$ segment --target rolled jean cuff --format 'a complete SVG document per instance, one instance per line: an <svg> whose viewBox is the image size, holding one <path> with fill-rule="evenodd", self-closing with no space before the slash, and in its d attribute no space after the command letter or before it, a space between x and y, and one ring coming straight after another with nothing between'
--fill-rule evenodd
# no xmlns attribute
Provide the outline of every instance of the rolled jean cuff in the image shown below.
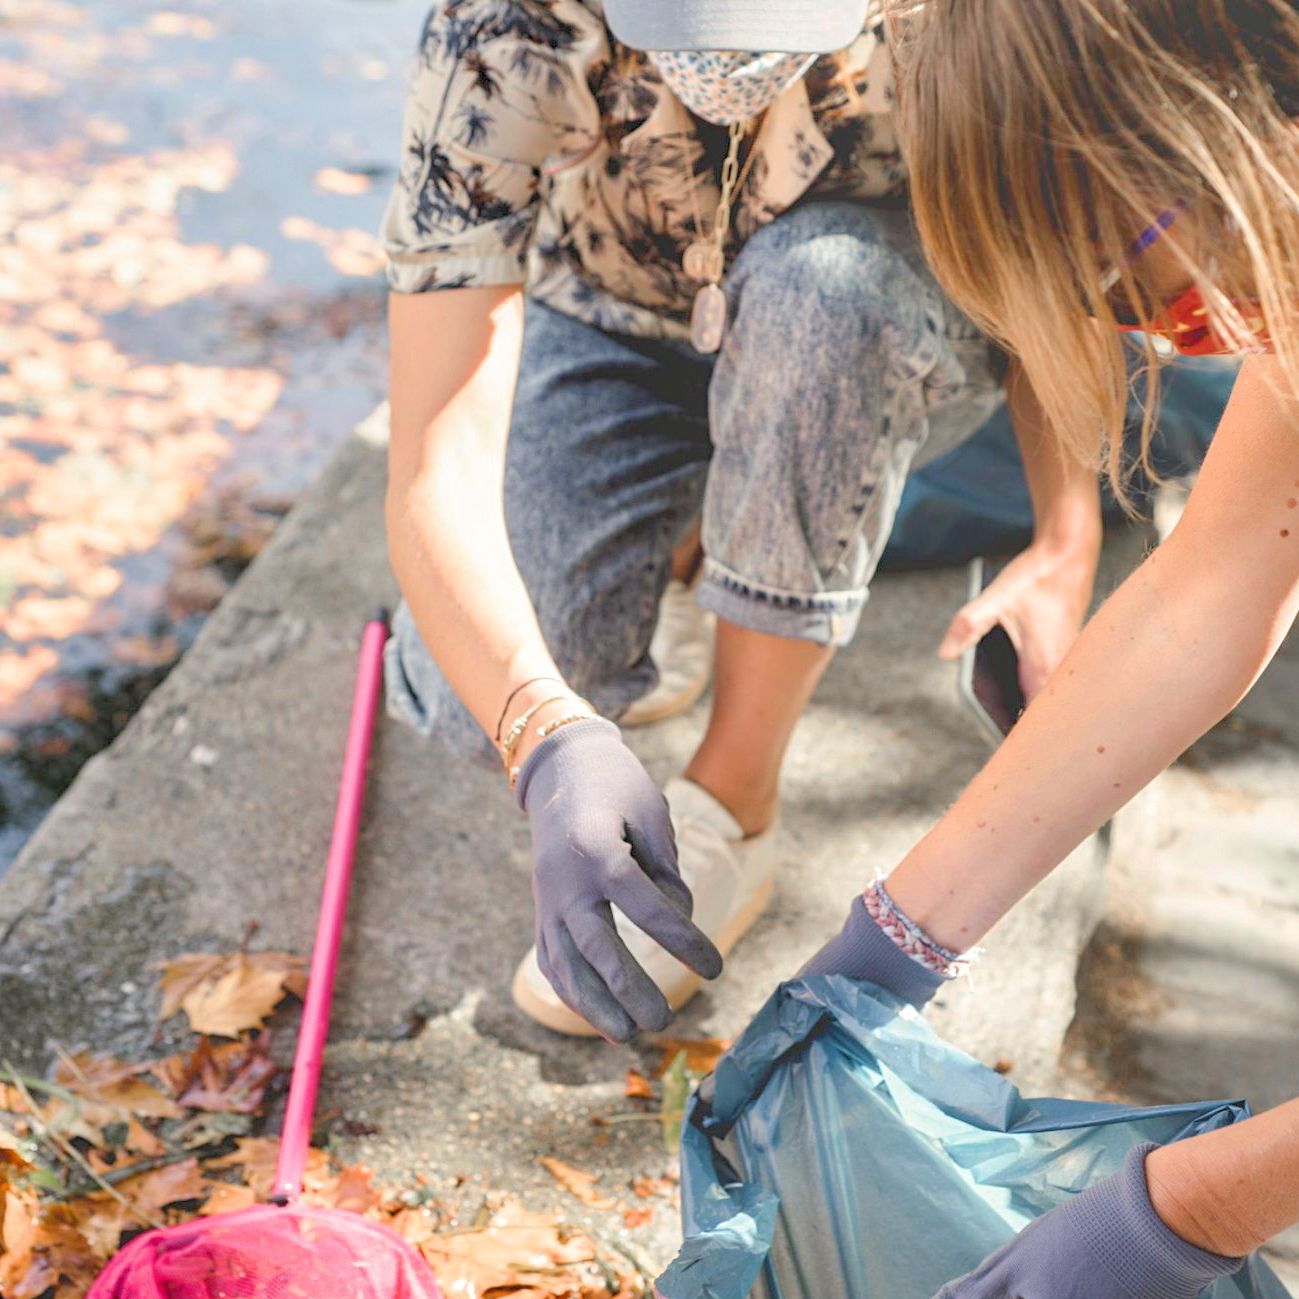
<svg viewBox="0 0 1299 1299"><path fill-rule="evenodd" d="M867 588L802 594L746 580L712 558L705 557L702 575L694 596L701 607L737 625L754 631L838 647L848 644L854 635L868 596Z"/></svg>

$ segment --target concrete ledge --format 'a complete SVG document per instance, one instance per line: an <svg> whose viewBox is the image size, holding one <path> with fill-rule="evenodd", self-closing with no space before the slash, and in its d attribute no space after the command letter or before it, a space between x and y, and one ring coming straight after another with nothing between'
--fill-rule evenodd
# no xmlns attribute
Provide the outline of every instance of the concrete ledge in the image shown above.
<svg viewBox="0 0 1299 1299"><path fill-rule="evenodd" d="M196 645L111 749L90 763L0 885L0 1037L15 1060L42 1069L55 1042L137 1055L151 1048L157 1004L150 964L182 950L232 948L256 920L258 945L306 951L311 939L360 625L373 606L396 598L383 541L383 421L352 438L206 627ZM560 1039L524 1020L508 1001L507 982L531 935L526 828L494 776L457 765L442 749L385 720L378 741L324 1103L366 1120L377 1132L345 1150L396 1176L469 1174L574 1209L534 1160L553 1153L618 1183L664 1164L653 1123L594 1128L591 1118L621 1107L621 1077L637 1053ZM839 657L801 728L788 765L784 863L777 905L736 953L726 976L679 1019L679 1034L735 1034L776 984L838 927L853 891L898 859L943 810L986 756L985 746L956 700L952 669L932 653L965 588L963 572L945 571L880 579L855 644ZM949 996L934 1014L943 1031L987 1062L1005 1061L1028 1091L1049 1087L1074 1003L1075 963L1096 919L1104 853L1091 842L997 931L974 985ZM657 778L679 769L705 722L703 709L631 737ZM667 1257L676 1222L637 1235L652 1256ZM1111 570L1127 572L1144 542L1129 535L1112 548ZM414 1013L430 1021L416 1040L394 1040Z"/></svg>

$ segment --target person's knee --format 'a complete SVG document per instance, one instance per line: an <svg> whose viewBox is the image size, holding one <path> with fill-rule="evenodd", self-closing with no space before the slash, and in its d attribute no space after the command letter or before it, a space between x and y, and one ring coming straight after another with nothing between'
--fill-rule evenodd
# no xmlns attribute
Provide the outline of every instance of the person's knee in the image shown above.
<svg viewBox="0 0 1299 1299"><path fill-rule="evenodd" d="M942 326L941 298L919 261L912 237L897 213L874 211L853 203L815 205L788 214L755 234L738 257L732 273L736 326L756 351L768 340L772 355L797 353L799 364L842 365L847 352L865 346L884 349L889 359L906 371L923 364Z"/></svg>

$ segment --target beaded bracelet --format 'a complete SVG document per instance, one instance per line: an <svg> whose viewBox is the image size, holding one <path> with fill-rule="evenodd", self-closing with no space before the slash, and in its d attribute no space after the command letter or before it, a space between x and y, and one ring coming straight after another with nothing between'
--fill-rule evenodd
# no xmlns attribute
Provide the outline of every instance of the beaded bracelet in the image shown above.
<svg viewBox="0 0 1299 1299"><path fill-rule="evenodd" d="M984 952L980 946L959 954L939 944L899 908L889 894L881 876L866 891L863 899L868 913L895 945L920 964L947 979L955 979L970 972Z"/></svg>

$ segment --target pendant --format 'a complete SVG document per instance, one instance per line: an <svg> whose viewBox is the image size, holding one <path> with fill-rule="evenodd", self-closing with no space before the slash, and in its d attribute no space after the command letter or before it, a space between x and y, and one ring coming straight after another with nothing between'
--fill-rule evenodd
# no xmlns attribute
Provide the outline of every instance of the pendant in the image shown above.
<svg viewBox="0 0 1299 1299"><path fill-rule="evenodd" d="M723 254L713 241L697 240L687 247L683 255L682 264L687 275L694 280L704 283L720 280L724 266Z"/></svg>
<svg viewBox="0 0 1299 1299"><path fill-rule="evenodd" d="M692 343L696 350L703 354L713 354L719 350L725 330L727 305L725 293L717 283L707 283L699 290L694 300L690 322L690 334Z"/></svg>

